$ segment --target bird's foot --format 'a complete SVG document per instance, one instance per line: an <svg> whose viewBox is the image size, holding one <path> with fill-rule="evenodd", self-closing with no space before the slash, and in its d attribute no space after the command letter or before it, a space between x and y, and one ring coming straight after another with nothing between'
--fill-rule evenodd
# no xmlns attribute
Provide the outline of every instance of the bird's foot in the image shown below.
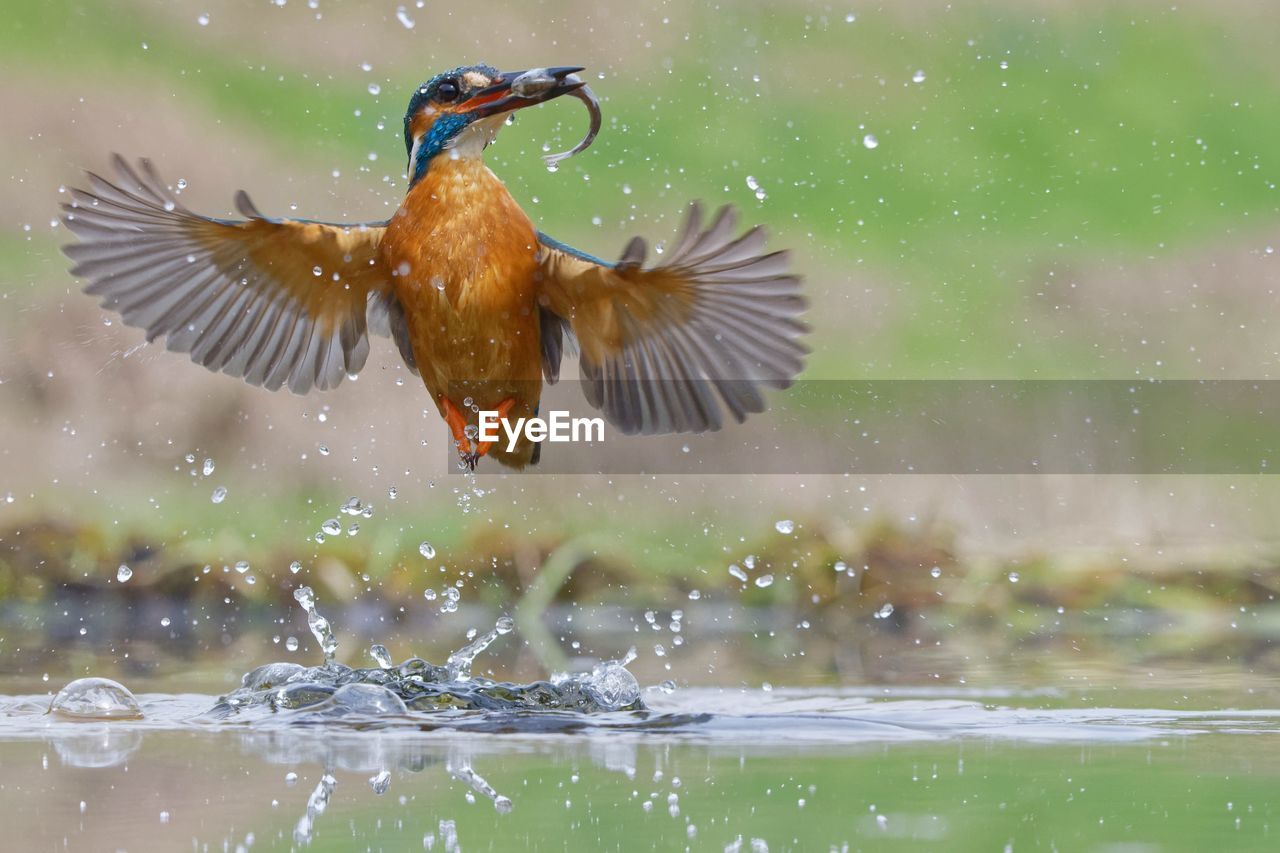
<svg viewBox="0 0 1280 853"><path fill-rule="evenodd" d="M479 460L483 454L476 452L464 452L460 450L460 468L470 472L474 472Z"/></svg>

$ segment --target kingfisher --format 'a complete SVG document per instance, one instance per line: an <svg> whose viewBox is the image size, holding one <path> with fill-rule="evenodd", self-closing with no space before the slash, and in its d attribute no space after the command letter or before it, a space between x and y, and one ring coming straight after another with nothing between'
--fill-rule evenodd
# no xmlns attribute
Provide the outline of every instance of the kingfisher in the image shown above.
<svg viewBox="0 0 1280 853"><path fill-rule="evenodd" d="M207 368L274 391L284 387L297 394L333 388L363 368L370 349L370 333L391 338L408 368L420 377L449 430L463 466L472 470L486 454L516 470L537 461L540 444L522 433L516 445L479 440L478 412L495 410L502 420L536 417L543 384L558 381L563 355L577 353L585 400L622 434L700 433L765 409L764 389L786 387L804 366L805 300L786 251L765 252L765 232L758 226L739 234L732 206L706 219L696 201L658 264L646 264L646 241L636 236L612 263L542 234L481 157L514 112L570 94L589 102L575 66L504 72L480 63L437 74L415 89L403 121L409 183L403 203L387 221L346 224L263 215L242 189L233 200L243 219L210 218L190 211L147 159L132 164L114 154L115 181L87 172L89 189L72 189L62 219L77 241L63 248L89 293L128 323Z"/></svg>

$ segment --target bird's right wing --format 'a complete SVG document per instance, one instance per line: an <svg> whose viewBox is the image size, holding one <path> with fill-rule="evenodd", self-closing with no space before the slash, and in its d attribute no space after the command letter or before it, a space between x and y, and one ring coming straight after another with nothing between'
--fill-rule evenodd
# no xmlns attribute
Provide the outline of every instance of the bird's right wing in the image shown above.
<svg viewBox="0 0 1280 853"><path fill-rule="evenodd" d="M635 237L613 265L541 235L539 294L542 325L544 372L550 381L557 374L566 325L579 346L581 372L587 399L618 429L627 433L701 432L720 428L723 408L737 421L765 408L761 387L785 387L802 368L807 349L799 339L808 328L799 318L805 308L798 276L790 273L787 252L764 253L765 234L758 226L737 237L733 209L724 207L704 230L700 208L694 204L676 243L657 266L645 267L645 243Z"/></svg>
<svg viewBox="0 0 1280 853"><path fill-rule="evenodd" d="M331 388L362 368L369 352L368 329L394 334L403 354L407 348L402 313L378 247L386 223L348 225L265 218L241 191L235 205L248 220L234 221L207 218L187 210L145 159L136 170L117 155L115 183L90 172L90 190L71 189L72 202L63 205L63 222L79 240L63 249L76 263L72 273L90 280L85 292L101 297L103 307L118 312L127 324L144 329L148 342L164 336L167 349L189 353L194 362L274 390L286 385L295 393ZM405 358L413 366L411 350Z"/></svg>

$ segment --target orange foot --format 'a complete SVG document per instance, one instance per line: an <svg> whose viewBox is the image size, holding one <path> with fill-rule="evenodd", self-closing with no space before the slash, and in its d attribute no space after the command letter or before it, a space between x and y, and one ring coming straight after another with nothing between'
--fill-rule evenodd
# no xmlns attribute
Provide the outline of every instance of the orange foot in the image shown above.
<svg viewBox="0 0 1280 853"><path fill-rule="evenodd" d="M500 422L507 422L508 416L515 403L514 398L507 398L497 405L497 410ZM483 441L478 442L474 461L469 464L474 471L475 461L487 454L495 442Z"/></svg>
<svg viewBox="0 0 1280 853"><path fill-rule="evenodd" d="M444 417L452 435L461 458L470 470L474 469L480 455L472 453L470 440L466 433L466 419L449 398L444 397L442 407L444 411Z"/></svg>

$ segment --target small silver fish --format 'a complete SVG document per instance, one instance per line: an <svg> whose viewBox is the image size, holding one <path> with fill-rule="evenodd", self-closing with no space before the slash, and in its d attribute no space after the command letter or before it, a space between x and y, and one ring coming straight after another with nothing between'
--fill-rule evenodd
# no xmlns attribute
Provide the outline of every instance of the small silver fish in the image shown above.
<svg viewBox="0 0 1280 853"><path fill-rule="evenodd" d="M587 107L590 117L590 125L587 133L579 143L569 150L543 156L544 161L548 167L552 167L565 160L587 149L593 142L602 126L602 115L599 103L589 86L585 85L569 94L583 102ZM571 75L565 79L571 82L580 82L576 75Z"/></svg>

